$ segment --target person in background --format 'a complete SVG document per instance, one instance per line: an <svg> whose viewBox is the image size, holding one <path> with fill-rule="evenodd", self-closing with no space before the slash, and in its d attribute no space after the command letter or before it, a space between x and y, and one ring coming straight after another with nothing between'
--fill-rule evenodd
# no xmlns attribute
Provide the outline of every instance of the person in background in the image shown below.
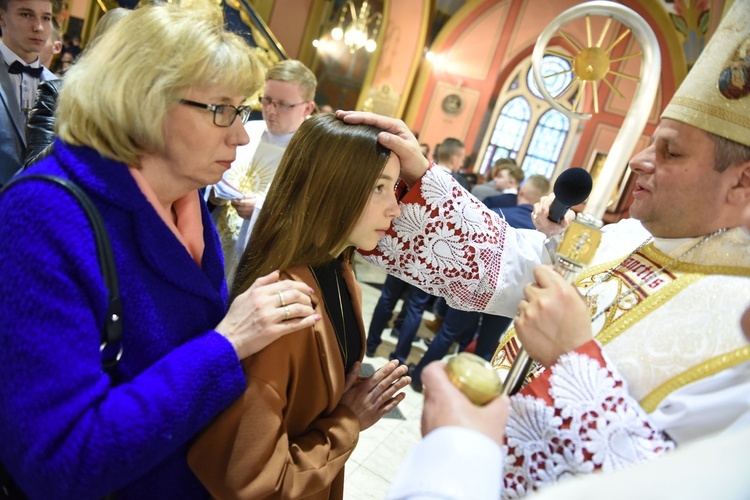
<svg viewBox="0 0 750 500"><path fill-rule="evenodd" d="M26 131L27 149L24 164L24 168L49 155L54 139L55 112L57 105L57 101L62 84L62 79L54 79L41 82L37 91L37 100L29 115ZM128 9L118 7L107 11L97 22L91 38L84 51L89 50L93 47L104 33L130 13Z"/></svg>
<svg viewBox="0 0 750 500"><path fill-rule="evenodd" d="M425 158L429 158L430 148L430 147L428 144L424 143L420 143L420 148Z"/></svg>
<svg viewBox="0 0 750 500"><path fill-rule="evenodd" d="M405 398L399 390L409 383L405 367L391 361L367 379L358 377L364 350L364 329L361 310L361 293L351 265L355 248L373 249L399 211L394 191L400 168L397 157L377 143L378 128L361 125L348 125L331 114L318 114L305 121L290 141L235 277L232 296L239 297L257 278L276 268L285 276L315 290L314 306L323 321L278 340L242 363L247 382L245 394L227 409L196 439L188 457L190 466L215 498L280 498L343 499L344 465L356 445L360 431L367 429Z"/></svg>
<svg viewBox="0 0 750 500"><path fill-rule="evenodd" d="M371 321L368 330L366 342L366 355L369 357L374 357L377 349L382 341L382 333L392 318L394 309L399 299L404 297L402 308L399 317L403 311L403 317L401 323L394 319L393 329L401 330L409 310L408 304L409 296L412 287L403 281L387 274L385 280L381 288L381 294L373 311ZM406 326L410 329L414 327ZM421 321L421 313L419 316Z"/></svg>
<svg viewBox="0 0 750 500"><path fill-rule="evenodd" d="M58 67L55 71L55 75L61 79L70 68L73 63L75 62L75 58L71 52L65 51L63 50L60 55Z"/></svg>
<svg viewBox="0 0 750 500"><path fill-rule="evenodd" d="M58 23L53 16L51 23L51 28L50 35L44 47L39 56L41 65L51 70L54 66L54 60L57 55L59 55L62 50L62 39Z"/></svg>
<svg viewBox="0 0 750 500"><path fill-rule="evenodd" d="M497 174L493 179L493 184L500 194L486 197L482 202L489 208L496 208L515 207L518 203L517 197L519 188L525 179L525 173L516 163L513 159L508 158L504 158L496 161Z"/></svg>
<svg viewBox="0 0 750 500"><path fill-rule="evenodd" d="M517 197L518 204L514 207L496 208L492 210L504 218L510 226L520 229L536 229L532 218L533 206L540 201L542 197L547 195L550 191L551 187L550 181L545 176L537 174L531 176L524 182L519 191Z"/></svg>
<svg viewBox="0 0 750 500"><path fill-rule="evenodd" d="M0 187L7 183L21 168L26 154L26 129L27 115L35 103L37 88L41 81L54 79L55 75L41 65L39 55L43 51L52 31L52 15L53 5L51 0L0 0L0 24L3 34L0 44L0 54L4 62L0 67Z"/></svg>
<svg viewBox="0 0 750 500"><path fill-rule="evenodd" d="M515 163L512 159L506 158L501 158L495 162L493 166L487 171L487 178L485 182L477 185L473 188L471 192L478 200L483 201L485 198L502 194L504 189L503 184L496 186L494 180L498 176L501 169L501 166L510 160Z"/></svg>
<svg viewBox="0 0 750 500"><path fill-rule="evenodd" d="M59 98L56 125L59 132L53 154L19 175L50 174L72 181L87 194L101 216L112 244L122 306L122 354L111 377L103 370L100 343L107 310L107 293L98 261L93 229L75 198L57 184L36 178L23 179L0 195L0 377L0 460L22 491L31 498L100 498L113 493L119 498L161 498L204 499L209 495L187 465L187 450L192 437L244 392L246 382L241 362L281 336L313 325L319 317L311 306L310 286L290 280L279 281L278 271L259 278L229 306L218 239L198 189L219 180L235 156L237 147L249 141L243 125L251 110L243 104L263 81L260 67L244 39L224 29L221 12L213 6L184 8L158 3L135 10L105 34L70 70ZM286 305L278 304L282 292Z"/></svg>
<svg viewBox="0 0 750 500"><path fill-rule="evenodd" d="M463 167L465 156L465 147L462 141L455 138L449 137L442 142L436 150L435 154L437 159L437 166L441 169L448 173L465 189L469 190L470 186L468 181L463 174L458 171Z"/></svg>
<svg viewBox="0 0 750 500"><path fill-rule="evenodd" d="M264 92L260 97L263 121L249 121L245 127L251 143L238 149L237 157L218 184L209 187L206 191L210 202L216 207L211 214L220 236L225 262L225 272L230 285L234 276L237 264L246 246L286 147L295 132L316 107L313 101L317 83L315 76L304 64L296 60L285 60L277 63L266 72Z"/></svg>

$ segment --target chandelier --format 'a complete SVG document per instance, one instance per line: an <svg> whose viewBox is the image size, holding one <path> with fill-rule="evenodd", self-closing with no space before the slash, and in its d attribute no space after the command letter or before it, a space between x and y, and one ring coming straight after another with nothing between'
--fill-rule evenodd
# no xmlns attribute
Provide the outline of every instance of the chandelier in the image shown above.
<svg viewBox="0 0 750 500"><path fill-rule="evenodd" d="M382 14L379 12L371 15L371 6L366 0L364 0L358 13L352 0L348 0L342 9L337 26L332 29L331 36L334 40L338 41L342 40L352 54L363 47L368 52L372 52L376 50L377 46L376 38L382 21ZM351 17L351 21L345 26L345 21L348 12Z"/></svg>

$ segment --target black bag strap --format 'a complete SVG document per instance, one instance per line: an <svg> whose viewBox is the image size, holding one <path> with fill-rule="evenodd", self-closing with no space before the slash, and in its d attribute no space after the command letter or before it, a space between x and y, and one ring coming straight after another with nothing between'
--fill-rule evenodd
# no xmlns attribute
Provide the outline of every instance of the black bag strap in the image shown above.
<svg viewBox="0 0 750 500"><path fill-rule="evenodd" d="M89 222L93 229L98 259L108 296L107 312L101 336L100 350L101 354L101 362L103 370L114 380L115 369L123 353L122 340L122 308L119 290L119 286L112 248L106 227L99 212L94 204L81 188L71 181L57 176L45 174L33 174L19 177L6 184L0 192L0 196L12 186L26 180L42 180L56 184L62 187L74 196L84 211Z"/></svg>
<svg viewBox="0 0 750 500"><path fill-rule="evenodd" d="M28 179L41 180L53 183L62 187L74 196L83 209L88 220L93 229L98 261L103 277L108 297L107 312L103 329L101 335L101 343L100 348L102 369L108 374L111 380L115 382L115 369L123 353L122 340L122 307L120 297L118 280L111 243L106 227L99 212L94 204L81 188L69 180L56 176L44 174L33 174L16 178L4 186L0 191L0 195L6 192L11 186ZM27 498L1 463L0 466L0 499L23 499ZM104 499L115 499L115 494L109 494Z"/></svg>

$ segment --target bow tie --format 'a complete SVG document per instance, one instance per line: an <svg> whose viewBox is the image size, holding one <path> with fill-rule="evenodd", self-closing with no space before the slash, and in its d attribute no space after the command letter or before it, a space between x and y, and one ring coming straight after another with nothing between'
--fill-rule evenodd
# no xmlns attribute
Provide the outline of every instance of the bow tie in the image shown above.
<svg viewBox="0 0 750 500"><path fill-rule="evenodd" d="M15 74L26 73L32 77L36 78L40 77L43 71L43 67L34 68L23 64L16 60L9 66L8 71L11 74Z"/></svg>

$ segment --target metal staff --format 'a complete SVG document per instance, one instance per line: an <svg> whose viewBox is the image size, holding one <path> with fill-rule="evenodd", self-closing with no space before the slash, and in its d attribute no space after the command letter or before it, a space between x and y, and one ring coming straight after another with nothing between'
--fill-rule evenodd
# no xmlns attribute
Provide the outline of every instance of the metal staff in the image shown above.
<svg viewBox="0 0 750 500"><path fill-rule="evenodd" d="M612 193L627 166L627 162L646 123L655 99L660 77L661 61L657 39L649 25L635 12L625 6L606 1L594 1L575 6L561 13L539 36L532 55L532 69L535 82L544 99L555 109L574 119L587 120L593 115L579 113L566 107L554 100L547 90L541 70L544 51L553 35L566 23L585 16L596 15L613 18L629 28L642 48L640 81L631 106L616 137L584 210L568 228L558 249L555 266L570 284L591 261L601 240L602 217ZM573 70L581 85L581 93L586 83L594 84L605 77L609 71L610 59L607 51L599 47L604 37L603 33L596 46L591 46L590 25L587 18L587 25L589 37L588 46L580 50L573 60ZM533 362L522 347L514 360L503 387L503 394L511 395L520 390ZM595 111L599 110L595 100Z"/></svg>

